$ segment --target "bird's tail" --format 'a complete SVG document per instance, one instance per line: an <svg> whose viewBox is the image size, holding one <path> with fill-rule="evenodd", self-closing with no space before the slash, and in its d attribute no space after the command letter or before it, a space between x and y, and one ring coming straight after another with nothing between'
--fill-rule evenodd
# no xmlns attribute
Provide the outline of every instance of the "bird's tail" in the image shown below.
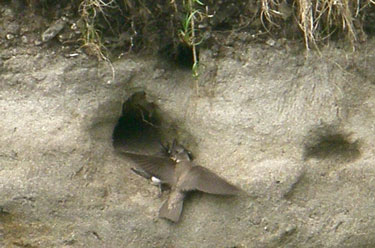
<svg viewBox="0 0 375 248"><path fill-rule="evenodd" d="M163 203L159 211L159 217L167 219L173 222L178 222L179 219L182 212L183 206L183 202L184 194L178 193L180 192L172 192L168 199Z"/></svg>

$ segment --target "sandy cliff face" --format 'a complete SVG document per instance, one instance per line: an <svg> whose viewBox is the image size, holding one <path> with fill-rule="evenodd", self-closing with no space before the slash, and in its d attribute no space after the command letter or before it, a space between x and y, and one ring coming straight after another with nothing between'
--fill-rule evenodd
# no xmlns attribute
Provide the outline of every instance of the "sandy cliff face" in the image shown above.
<svg viewBox="0 0 375 248"><path fill-rule="evenodd" d="M302 52L291 52L283 47L271 47L261 44L250 44L225 48L220 57L214 57L209 49L201 51L201 75L196 82L188 71L182 71L154 58L128 56L113 63L116 74L113 80L111 68L106 63L98 64L84 54L74 57L66 57L62 51L48 45L36 46L32 42L4 48L0 54L0 245L6 247L371 247L375 245L374 150L374 118L375 90L373 77L375 42L370 40L355 54L336 48L325 48L320 57L312 53L306 58ZM120 116L123 102L132 94L140 90L146 91L148 100L158 106L164 121L162 138L176 138L193 152L196 162L216 172L249 193L249 197L225 198L196 193L187 199L180 223L174 224L157 218L158 210L166 195L157 199L157 188L130 171L130 162L114 153L112 145L112 132Z"/></svg>

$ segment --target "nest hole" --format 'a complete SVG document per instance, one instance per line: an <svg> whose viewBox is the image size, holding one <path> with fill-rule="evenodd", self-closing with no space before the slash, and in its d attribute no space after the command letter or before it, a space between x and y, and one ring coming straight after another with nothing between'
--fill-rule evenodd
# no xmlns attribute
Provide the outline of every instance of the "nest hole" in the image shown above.
<svg viewBox="0 0 375 248"><path fill-rule="evenodd" d="M331 133L329 134L319 135L316 137L310 137L315 141L305 145L304 152L304 156L305 160L310 158L323 159L328 159L337 160L341 162L350 162L355 160L360 157L359 141L351 142L349 141L347 136L343 134L337 133Z"/></svg>
<svg viewBox="0 0 375 248"><path fill-rule="evenodd" d="M180 43L176 45L169 45L165 47L165 48L161 50L160 55L165 58L170 62L177 66L178 68L183 69L191 70L194 64L194 58L193 51L192 47L187 45L184 43ZM199 62L199 49L197 46L196 49L197 62Z"/></svg>
<svg viewBox="0 0 375 248"><path fill-rule="evenodd" d="M143 91L133 93L123 104L122 109L122 113L113 131L112 136L113 145L115 149L121 149L122 151L140 153L152 153L160 147L161 137L161 126L162 120L159 109L153 102L149 102L146 98L146 93Z"/></svg>

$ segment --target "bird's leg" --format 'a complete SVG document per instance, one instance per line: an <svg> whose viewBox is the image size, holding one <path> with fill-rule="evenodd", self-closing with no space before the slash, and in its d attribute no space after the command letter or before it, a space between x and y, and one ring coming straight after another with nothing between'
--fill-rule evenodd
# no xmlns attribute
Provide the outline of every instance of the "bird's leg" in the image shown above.
<svg viewBox="0 0 375 248"><path fill-rule="evenodd" d="M151 178L152 184L157 185L158 187L158 193L157 197L160 198L162 195L162 184L161 180L153 176Z"/></svg>
<svg viewBox="0 0 375 248"><path fill-rule="evenodd" d="M151 175L144 171L133 168L131 168L132 171L138 175L139 175L147 179L149 179L151 180L151 184L156 186L158 187L158 191L157 198L160 198L162 195L163 190L162 185L162 184L161 180Z"/></svg>
<svg viewBox="0 0 375 248"><path fill-rule="evenodd" d="M162 188L162 184L159 184L158 187L159 191L158 189L158 193L157 198L161 198L162 196L163 191Z"/></svg>

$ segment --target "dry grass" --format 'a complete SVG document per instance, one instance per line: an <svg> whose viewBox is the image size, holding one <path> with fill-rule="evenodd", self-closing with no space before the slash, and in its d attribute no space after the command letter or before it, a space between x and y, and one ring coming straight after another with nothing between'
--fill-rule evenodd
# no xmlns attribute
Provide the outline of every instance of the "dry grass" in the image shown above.
<svg viewBox="0 0 375 248"><path fill-rule="evenodd" d="M90 55L94 55L100 60L107 60L106 52L106 48L103 44L101 31L98 27L98 17L100 14L111 27L110 23L106 17L107 15L107 9L112 9L118 7L115 0L108 1L98 0L83 0L79 7L79 12L80 16L83 21L84 25L81 30L82 36L80 40L83 44L82 46Z"/></svg>
<svg viewBox="0 0 375 248"><path fill-rule="evenodd" d="M350 0L262 0L256 5L256 0L247 0L259 8L255 13L259 13L259 17L264 27L267 31L272 33L275 28L287 28L290 26L281 24L294 22L298 25L305 42L306 49L316 48L323 42L330 39L334 33L338 38L342 34L355 47L358 41L363 41L366 37L363 28L363 19L365 11L375 4L375 0L354 1ZM172 16L169 20L165 19L162 21L169 21L171 25L175 25L173 29L175 33L170 35L169 39L174 43L179 42L185 43L192 48L194 55L194 67L196 67L198 59L197 60L195 51L201 40L198 25L204 19L205 13L201 10L210 4L214 5L217 3L207 0L207 2L194 0L174 0L168 1L163 5L158 1L154 1L154 6L147 0L121 0L121 5L117 3L119 0L106 1L102 0L82 0L80 11L81 16L85 20L87 29L83 38L87 47L92 47L92 50L102 51L104 47L100 41L101 34L95 26L95 19L99 13L105 18L108 9L118 8L119 12L125 13L128 23L127 27L134 36L139 35L144 30L150 29L149 27L157 26L156 19L162 17L161 13L166 12ZM144 32L143 37L139 39L145 45L155 46L152 42L148 42ZM251 19L255 17L244 16L245 12L239 14L238 19ZM132 37L130 46L134 46L133 42L137 40ZM233 30L235 21L237 20L233 20ZM102 53L98 52L100 58ZM178 16L186 16L183 18Z"/></svg>
<svg viewBox="0 0 375 248"><path fill-rule="evenodd" d="M297 0L293 1L279 0L261 0L261 18L266 20L270 25L278 26L279 19L283 17L282 7L286 4L292 9L293 9L295 20L298 24L303 34L305 42L306 48L308 51L312 46L316 47L318 43L327 39L334 33L339 34L345 34L347 39L354 45L358 40L359 33L363 33L362 23L363 12L370 6L375 4L374 0L357 1L351 0L317 0L313 1L309 0Z"/></svg>
<svg viewBox="0 0 375 248"><path fill-rule="evenodd" d="M222 32L224 26L227 31L234 32L246 29L254 32L266 29L272 35L278 30L291 28L292 24L301 31L301 38L305 40L306 49L317 48L321 43L334 37L339 38L343 37L353 45L366 39L366 35L363 29L364 18L370 11L374 11L375 0L252 0L240 1L230 0L226 1L203 0L80 0L77 12L83 23L81 42L85 50L101 59L107 60L108 44L103 41L103 37L107 37L109 32L113 37L127 37L126 42L120 46L124 51L145 49L153 49L159 50L167 44L171 44L175 49L181 42L192 48L194 61L193 72L198 64L197 47L201 45L203 32L208 30L213 33L219 25ZM53 7L57 0L26 0L27 5L32 7L49 5ZM255 25L256 20L260 20L261 25ZM201 30L202 24L206 21L204 30ZM214 20L207 23L207 19ZM229 5L235 6L228 9ZM208 19L208 13L212 16ZM69 2L74 0L64 0Z"/></svg>

